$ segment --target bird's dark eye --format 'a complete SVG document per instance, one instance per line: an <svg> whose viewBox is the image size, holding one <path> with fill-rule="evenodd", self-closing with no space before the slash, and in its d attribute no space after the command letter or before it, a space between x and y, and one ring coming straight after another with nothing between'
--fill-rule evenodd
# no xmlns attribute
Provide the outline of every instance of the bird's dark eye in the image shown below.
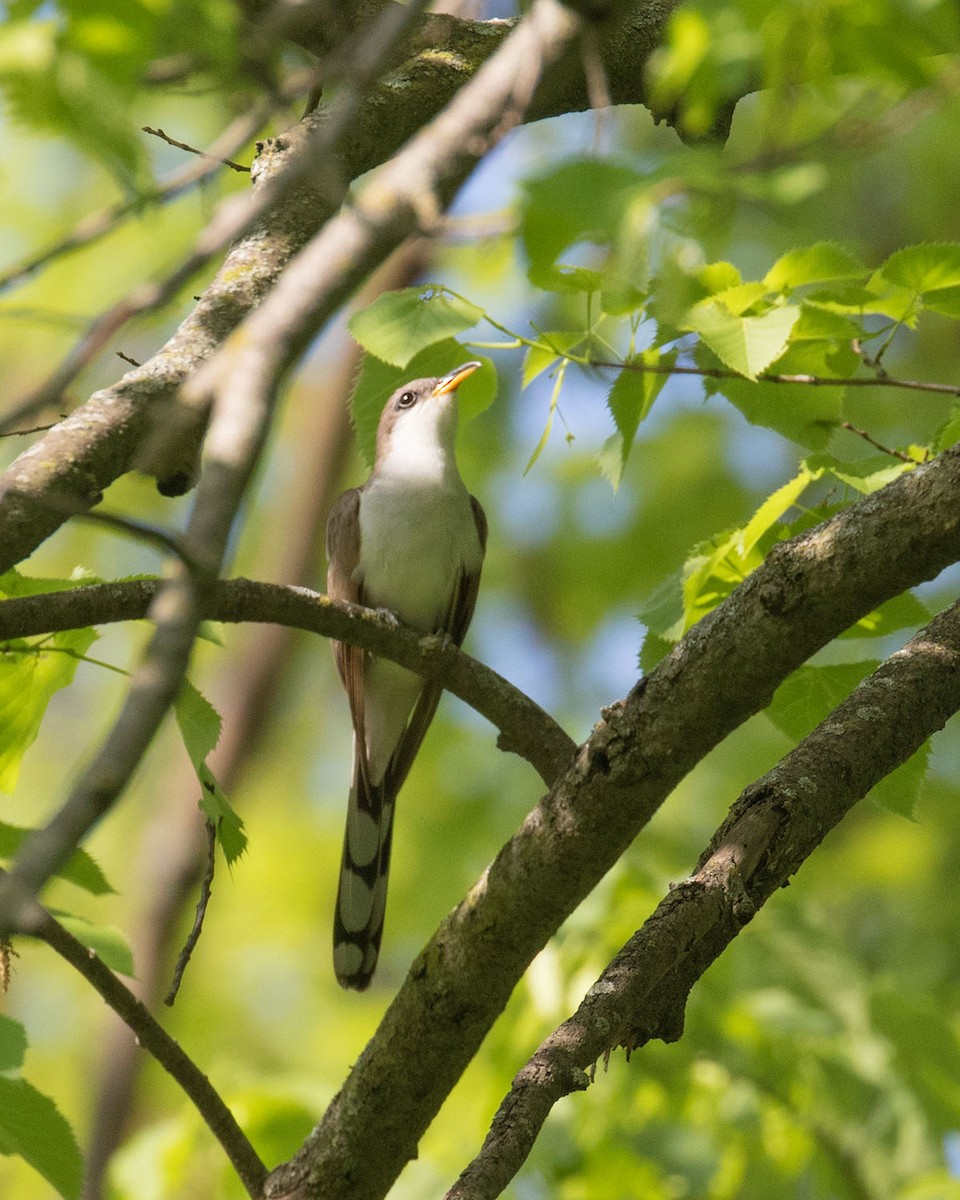
<svg viewBox="0 0 960 1200"><path fill-rule="evenodd" d="M406 391L399 396L397 403L397 407L401 409L408 408L413 405L416 398L414 392Z"/></svg>

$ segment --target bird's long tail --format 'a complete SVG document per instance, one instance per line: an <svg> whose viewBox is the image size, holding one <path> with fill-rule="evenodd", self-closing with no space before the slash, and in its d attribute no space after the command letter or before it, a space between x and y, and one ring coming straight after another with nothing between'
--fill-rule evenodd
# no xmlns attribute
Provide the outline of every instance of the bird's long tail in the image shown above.
<svg viewBox="0 0 960 1200"><path fill-rule="evenodd" d="M387 787L386 781L373 785L365 778L365 772L358 770L350 792L334 924L334 968L339 983L346 988L364 990L369 984L377 963L384 922L396 789Z"/></svg>

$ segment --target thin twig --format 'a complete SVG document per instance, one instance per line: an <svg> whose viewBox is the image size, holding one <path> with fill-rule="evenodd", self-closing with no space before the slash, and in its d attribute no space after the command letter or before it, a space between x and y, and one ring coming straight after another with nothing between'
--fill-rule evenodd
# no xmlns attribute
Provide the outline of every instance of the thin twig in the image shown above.
<svg viewBox="0 0 960 1200"><path fill-rule="evenodd" d="M133 367L140 367L142 364L125 353L121 351L115 351L116 356Z"/></svg>
<svg viewBox="0 0 960 1200"><path fill-rule="evenodd" d="M18 924L22 932L42 940L77 970L133 1032L138 1042L179 1085L224 1150L250 1196L259 1199L267 1171L228 1107L202 1071L98 956L71 934L29 895L21 895Z"/></svg>
<svg viewBox="0 0 960 1200"><path fill-rule="evenodd" d="M846 387L880 387L906 389L960 397L960 385L954 385L906 379L885 375L879 378L849 377L831 377L808 374L789 374L764 372L757 375L755 382L763 383L802 385L816 387L825 386ZM643 373L666 375L679 375L723 379L733 379L749 382L746 376L731 369L675 365L649 364L638 361L619 362L615 361L573 358L572 362L588 367L622 369Z"/></svg>
<svg viewBox="0 0 960 1200"><path fill-rule="evenodd" d="M161 129L143 125L142 131L150 135L155 136L172 146L203 158L211 159L238 172L250 173L251 167L237 163L228 158L219 158L185 143L172 138Z"/></svg>
<svg viewBox="0 0 960 1200"><path fill-rule="evenodd" d="M162 307L214 256L252 227L289 190L309 174L317 181L321 168L326 172L325 184L336 204L346 194L348 182L335 173L333 150L347 134L360 101L375 81L381 64L386 61L425 7L427 0L412 0L406 5L387 8L344 59L344 71L355 68L331 109L328 119L309 134L310 145L255 191L227 200L200 234L192 251L164 279L137 287L96 318L53 373L44 382L20 400L0 420L0 431L15 425L58 400L65 388L131 318ZM273 108L266 108L257 129Z"/></svg>
<svg viewBox="0 0 960 1200"><path fill-rule="evenodd" d="M269 117L275 105L273 101L263 100L232 122L207 150L207 158L191 164L176 174L166 183L157 188L84 217L66 236L37 254L10 268L0 276L0 292L27 278L56 259L99 240L111 232L127 218L152 206L166 204L219 169L221 156L249 143Z"/></svg>
<svg viewBox="0 0 960 1200"><path fill-rule="evenodd" d="M207 852L206 865L197 902L194 922L185 942L178 955L169 989L163 1002L168 1006L173 1006L179 990L184 972L201 935L204 919L211 895L216 861L216 828L213 822L208 819L205 824L206 828Z"/></svg>
<svg viewBox="0 0 960 1200"><path fill-rule="evenodd" d="M914 466L917 460L904 451L889 447L881 443L874 438L865 430L854 425L850 421L845 420L840 423L842 428L858 436L879 451Z"/></svg>
<svg viewBox="0 0 960 1200"><path fill-rule="evenodd" d="M179 559L191 570L195 569L196 564L181 536L172 530L120 514L89 508L79 499L68 494L49 492L41 496L30 496L31 501L62 515L99 524L155 546ZM0 496L19 498L21 494L11 488L0 492Z"/></svg>
<svg viewBox="0 0 960 1200"><path fill-rule="evenodd" d="M51 424L39 425L27 429L11 430L0 432L0 437L28 436L27 435L48 431L53 428L55 423Z"/></svg>

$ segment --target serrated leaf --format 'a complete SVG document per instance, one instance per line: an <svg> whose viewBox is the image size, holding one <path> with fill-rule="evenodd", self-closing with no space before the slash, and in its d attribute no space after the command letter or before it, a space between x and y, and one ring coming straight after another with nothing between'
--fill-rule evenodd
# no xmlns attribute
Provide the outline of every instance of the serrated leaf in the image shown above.
<svg viewBox="0 0 960 1200"><path fill-rule="evenodd" d="M23 1063L27 1045L26 1031L21 1023L7 1016L0 1014L0 1072L9 1072L18 1069Z"/></svg>
<svg viewBox="0 0 960 1200"><path fill-rule="evenodd" d="M124 935L116 928L99 925L75 915L54 911L57 920L82 944L95 952L102 961L112 970L130 977L135 977L134 961L132 951Z"/></svg>
<svg viewBox="0 0 960 1200"><path fill-rule="evenodd" d="M94 895L115 894L115 890L106 878L100 867L84 848L77 848L71 855L66 864L56 872L58 876L80 887ZM0 859L9 860L16 855L24 839L32 830L0 821Z"/></svg>
<svg viewBox="0 0 960 1200"><path fill-rule="evenodd" d="M229 803L206 763L206 759L218 743L221 727L221 718L211 704L189 681L185 681L175 705L175 714L185 746L201 786L200 808L215 828L218 841L229 865L237 860L246 849L247 841L242 820Z"/></svg>
<svg viewBox="0 0 960 1200"><path fill-rule="evenodd" d="M497 393L497 374L491 359L467 350L452 338L424 349L403 368L398 368L369 355L364 357L351 400L351 410L359 452L370 468L375 460L376 430L383 407L389 397L397 388L414 379L441 376L469 359L480 361L484 367L469 376L457 390L457 405L461 424L466 423L490 406Z"/></svg>
<svg viewBox="0 0 960 1200"><path fill-rule="evenodd" d="M0 644L0 791L11 793L15 789L23 756L36 739L47 707L54 694L72 682L80 659L98 635L92 628L59 632L45 638L13 641Z"/></svg>
<svg viewBox="0 0 960 1200"><path fill-rule="evenodd" d="M845 389L842 384L815 387L799 383L759 384L743 379L704 380L706 394L720 393L736 406L751 423L771 428L806 447L817 450L824 448L837 425L842 421ZM835 348L828 342L805 341L791 344L777 364L777 374L845 377L855 370L859 361L849 346ZM714 360L698 353L697 361L710 366Z"/></svg>
<svg viewBox="0 0 960 1200"><path fill-rule="evenodd" d="M827 717L879 663L870 660L848 664L831 664L819 666L802 666L792 673L778 688L771 704L765 711L770 721L792 741L800 741Z"/></svg>
<svg viewBox="0 0 960 1200"><path fill-rule="evenodd" d="M0 1076L0 1153L19 1155L28 1163L66 1200L77 1200L82 1185L83 1163L74 1135L69 1125L52 1100L38 1091L24 1079Z"/></svg>
<svg viewBox="0 0 960 1200"><path fill-rule="evenodd" d="M718 261L698 268L694 273L696 279L708 296L716 295L743 284L741 272L729 261Z"/></svg>
<svg viewBox="0 0 960 1200"><path fill-rule="evenodd" d="M858 259L838 243L820 242L808 247L794 249L783 255L770 269L763 280L768 289L778 292L812 284L829 282L837 280L866 279L868 271Z"/></svg>
<svg viewBox="0 0 960 1200"><path fill-rule="evenodd" d="M619 463L608 463L608 470L604 472L615 491L618 487L639 426L649 413L655 400L669 377L667 373L632 370L628 361L615 380L607 399L607 404L616 425L619 447ZM662 356L657 348L641 351L632 361L649 367L674 365L676 358L675 352Z"/></svg>
<svg viewBox="0 0 960 1200"><path fill-rule="evenodd" d="M738 317L716 299L709 299L696 304L688 313L684 322L684 328L697 333L726 366L752 381L785 351L791 332L800 314L799 308L788 305L775 308L759 316Z"/></svg>
<svg viewBox="0 0 960 1200"><path fill-rule="evenodd" d="M739 548L742 554L748 554L763 536L783 515L788 509L794 505L800 496L817 476L808 469L806 465L802 465L799 474L780 487L763 502L740 533Z"/></svg>
<svg viewBox="0 0 960 1200"><path fill-rule="evenodd" d="M368 307L353 314L348 323L351 334L367 351L386 363L399 368L407 368L421 351L441 342L445 342L477 324L485 314L483 309L441 287L421 286L385 293L380 296Z"/></svg>
<svg viewBox="0 0 960 1200"><path fill-rule="evenodd" d="M867 495L879 490L907 471L914 469L916 464L906 462L884 455L847 463L835 460L826 469L840 481L862 494Z"/></svg>
<svg viewBox="0 0 960 1200"><path fill-rule="evenodd" d="M888 258L878 271L882 277L897 286L919 295L960 286L960 243L923 243L898 250Z"/></svg>

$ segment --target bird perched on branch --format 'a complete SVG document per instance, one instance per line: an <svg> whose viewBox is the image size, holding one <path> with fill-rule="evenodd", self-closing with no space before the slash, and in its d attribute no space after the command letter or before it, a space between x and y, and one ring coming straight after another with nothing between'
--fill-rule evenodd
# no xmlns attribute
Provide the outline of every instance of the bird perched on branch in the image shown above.
<svg viewBox="0 0 960 1200"><path fill-rule="evenodd" d="M459 474L454 451L457 387L482 364L469 361L440 378L418 379L399 388L387 402L378 424L375 468L364 486L344 492L333 508L327 525L328 593L332 597L390 611L404 623L429 634L443 633L461 645L474 611L486 543L487 525L482 506L467 490ZM354 733L353 767L334 927L334 968L342 987L367 988L376 966L383 928L395 801L435 712L442 689L414 673L347 644L334 641L336 663L348 697Z"/></svg>

